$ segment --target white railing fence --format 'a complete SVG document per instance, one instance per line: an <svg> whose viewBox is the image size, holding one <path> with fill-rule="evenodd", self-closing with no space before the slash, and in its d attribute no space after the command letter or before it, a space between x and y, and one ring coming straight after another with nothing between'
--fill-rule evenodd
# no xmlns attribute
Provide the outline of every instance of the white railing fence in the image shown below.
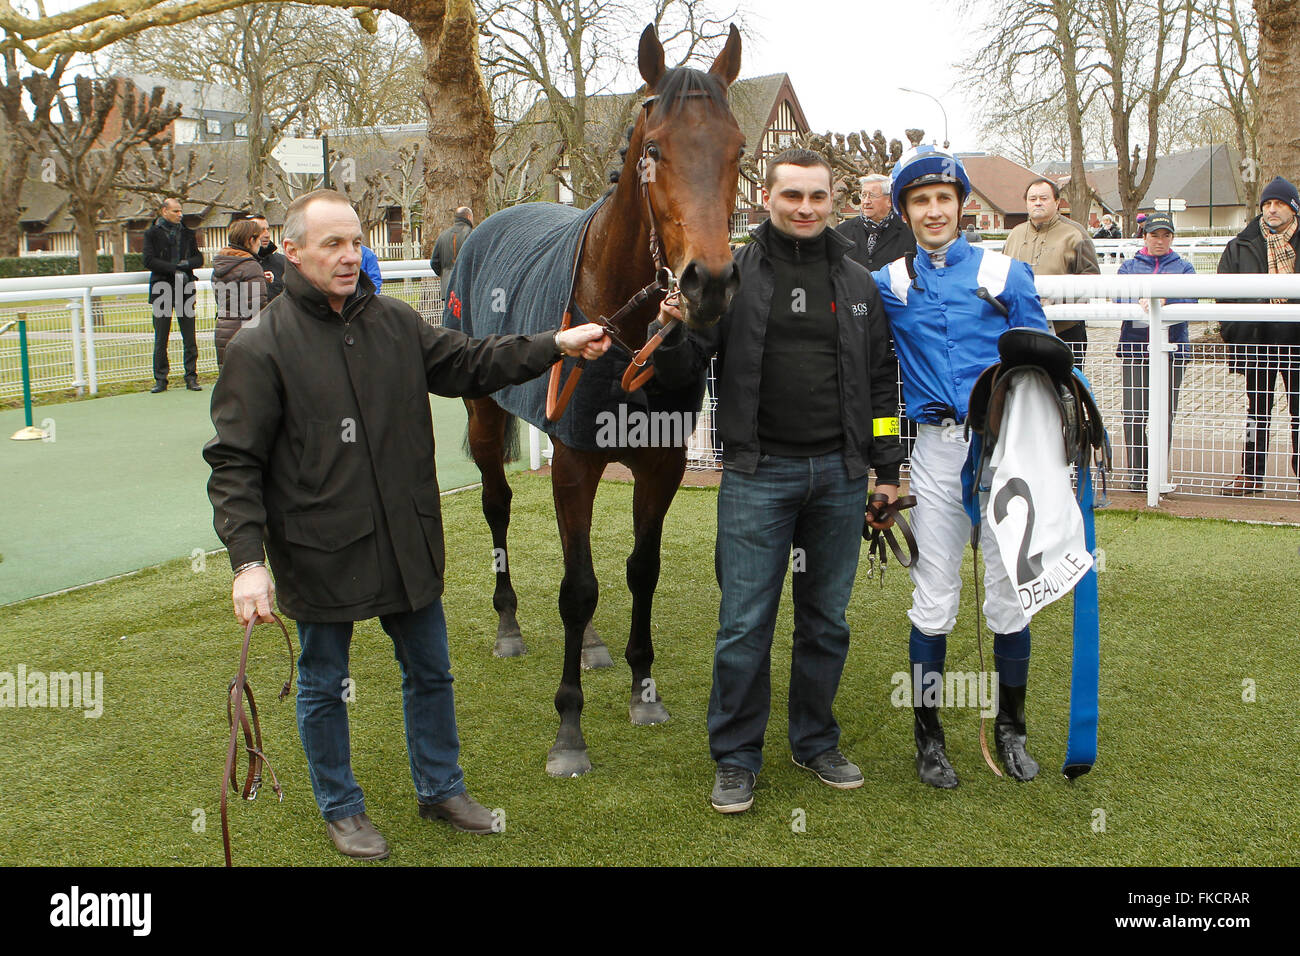
<svg viewBox="0 0 1300 956"><path fill-rule="evenodd" d="M1205 329L1220 320L1300 322L1300 306L1218 303L1212 299L1257 300L1300 297L1300 276L1204 275L1038 277L1038 290L1052 301L1048 318L1086 320L1090 339L1081 365L1093 386L1111 437L1117 481L1124 490L1144 490L1149 504L1176 487L1182 494L1216 496L1244 469L1252 397L1247 394L1248 375L1255 391L1254 465L1259 472L1260 497L1297 500L1293 441L1300 441L1296 389L1300 374L1300 348L1228 347L1216 341L1198 341ZM31 386L34 394L76 389L94 394L107 383L152 381L153 326L147 299L147 273L120 275L46 277L0 281L0 326L20 316L27 321ZM385 293L408 301L428 323L440 324L443 304L440 283L423 260L381 263ZM689 468L720 468L721 452L714 425L714 376L710 368L709 391L688 451ZM214 341L215 309L208 270L199 270L196 307L200 375L216 372ZM1145 317L1151 324L1152 349L1142 359L1122 359L1115 353L1120 322ZM0 398L21 396L22 370L16 333L0 336ZM1193 342L1170 361L1169 325L1189 321ZM173 322L169 358L174 370L181 367L181 341ZM1157 297L1211 300L1190 304L1161 305ZM535 438L535 460L541 460L545 437ZM1147 314L1135 302L1140 298L1156 299ZM1273 371L1267 401L1264 380ZM915 430L904 421L904 440ZM1258 412L1268 407L1267 423Z"/></svg>

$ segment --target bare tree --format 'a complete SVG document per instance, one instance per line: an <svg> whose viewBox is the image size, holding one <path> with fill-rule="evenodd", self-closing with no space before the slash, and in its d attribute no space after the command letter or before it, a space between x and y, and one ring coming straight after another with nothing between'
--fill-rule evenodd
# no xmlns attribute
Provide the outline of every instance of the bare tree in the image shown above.
<svg viewBox="0 0 1300 956"><path fill-rule="evenodd" d="M974 23L991 16L981 38L984 43L973 64L972 86L1014 103L1026 122L1042 123L1063 114L1068 144L1066 155L1070 163L1070 181L1062 190L1072 210L1086 210L1091 191L1086 181L1084 117L1097 90L1094 34L1090 31L1089 0L1011 0L991 8L978 0L966 0L961 10Z"/></svg>
<svg viewBox="0 0 1300 956"><path fill-rule="evenodd" d="M1109 109L1114 153L1118 162L1118 189L1125 222L1133 222L1156 172L1159 137L1159 115L1187 64L1193 17L1192 0L1097 0L1096 23L1102 54L1097 68L1105 79L1102 95ZM1145 114L1145 137L1135 144L1133 125L1137 108Z"/></svg>
<svg viewBox="0 0 1300 956"><path fill-rule="evenodd" d="M1248 208L1256 208L1261 184L1258 172L1260 163L1260 135L1263 118L1259 85L1259 30L1253 7L1244 0L1202 0L1202 23L1214 55L1212 64L1219 85L1204 97L1230 119L1226 129L1215 130L1213 142L1234 142L1241 158L1240 177L1247 195Z"/></svg>
<svg viewBox="0 0 1300 956"><path fill-rule="evenodd" d="M717 16L703 0L653 0L653 5L636 5L626 0L478 0L484 29L489 36L482 62L493 86L522 84L545 103L545 118L551 125L568 173L566 184L571 188L575 204L584 207L597 199L607 186L607 173L639 104L635 97L621 96L605 103L601 116L592 115L593 98L633 83L628 66L635 39L647 20L654 21L664 45L680 51L679 65L690 59L700 48L723 41L734 12Z"/></svg>
<svg viewBox="0 0 1300 956"><path fill-rule="evenodd" d="M0 256L17 256L21 250L20 195L31 162L48 133L54 99L70 57L66 55L57 58L47 72L21 76L18 54L10 48L2 51L5 79L0 87ZM51 164L41 171L43 176L52 177L54 172ZM24 104L25 94L32 104L30 112Z"/></svg>
<svg viewBox="0 0 1300 956"><path fill-rule="evenodd" d="M69 211L74 221L79 253L79 266L81 273L97 273L97 229L103 213L114 202L116 181L130 151L150 141L158 143L181 110L176 104L163 104L164 88L156 87L146 99L132 83L116 80L95 80L83 75L74 79L74 93L71 98L60 88L53 95L60 122L51 124L47 135L56 157L56 182L68 195Z"/></svg>
<svg viewBox="0 0 1300 956"><path fill-rule="evenodd" d="M901 141L895 138L887 143L880 129L870 136L863 130L847 134L828 132L824 134L808 133L801 137L796 145L825 157L832 167L833 210L836 216L841 216L845 206L861 204L860 185L861 178L872 173L888 174L904 151ZM924 132L916 129L917 137L918 143Z"/></svg>

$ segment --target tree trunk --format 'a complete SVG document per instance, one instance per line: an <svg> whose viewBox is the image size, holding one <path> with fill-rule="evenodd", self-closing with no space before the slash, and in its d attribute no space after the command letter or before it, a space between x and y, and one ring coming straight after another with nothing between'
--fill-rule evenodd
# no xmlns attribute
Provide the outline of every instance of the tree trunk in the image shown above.
<svg viewBox="0 0 1300 956"><path fill-rule="evenodd" d="M85 213L74 206L71 210L74 218L78 249L79 273L84 274L98 274L97 236L94 215Z"/></svg>
<svg viewBox="0 0 1300 956"><path fill-rule="evenodd" d="M467 204L479 218L483 214L491 170L491 154L494 138L490 101L480 69L477 20L472 0L396 0L389 9L406 20L420 41L425 54L424 99L430 115L425 160L424 234L422 256L430 255L439 230L453 221L456 207Z"/></svg>
<svg viewBox="0 0 1300 956"><path fill-rule="evenodd" d="M1087 183L1084 165L1083 121L1080 100L1080 74L1078 66L1078 49L1071 1L1064 0L1055 4L1055 33L1061 48L1063 90L1070 141L1070 181L1062 191L1069 206L1071 218L1086 225L1091 189Z"/></svg>
<svg viewBox="0 0 1300 956"><path fill-rule="evenodd" d="M32 152L12 128L4 115L0 112L0 257L15 257L20 254L21 238L19 203L20 192L27 173Z"/></svg>
<svg viewBox="0 0 1300 956"><path fill-rule="evenodd" d="M1296 69L1300 51L1300 4L1294 0L1254 0L1259 27L1259 56L1260 68L1259 93L1261 114L1259 182L1264 183L1279 175L1294 183L1300 183L1300 74Z"/></svg>
<svg viewBox="0 0 1300 956"><path fill-rule="evenodd" d="M125 257L127 240L125 223L119 222L113 225L111 234L112 238L112 270L116 273L125 272Z"/></svg>

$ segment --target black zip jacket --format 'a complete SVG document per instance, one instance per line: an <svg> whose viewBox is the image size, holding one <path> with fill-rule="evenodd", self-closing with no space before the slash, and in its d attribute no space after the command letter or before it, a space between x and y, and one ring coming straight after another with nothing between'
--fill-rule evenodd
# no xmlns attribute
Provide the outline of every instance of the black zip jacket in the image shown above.
<svg viewBox="0 0 1300 956"><path fill-rule="evenodd" d="M1221 274L1268 274L1267 244L1262 231L1261 216L1257 216L1235 237L1225 247L1216 271ZM1225 322L1221 323L1222 336L1225 342L1233 344L1271 344L1300 345L1300 324L1275 322ZM1300 228L1291 239L1292 247L1297 250L1297 262L1300 266ZM1239 300L1247 303L1260 300ZM1234 300L1219 299L1224 302ZM1288 300L1294 303L1300 300Z"/></svg>
<svg viewBox="0 0 1300 956"><path fill-rule="evenodd" d="M766 327L774 286L774 271L768 254L767 239L772 226L769 220L757 229L754 240L735 254L742 282L721 322L707 329L676 328L653 355L657 378L665 388L683 387L702 373L712 356L717 355L717 429L722 442L724 467L751 474L756 470L760 454L757 430L758 404ZM844 440L843 453L848 476L857 478L874 468L878 482L896 483L904 451L896 434L872 435L876 419L895 424L898 416L897 360L890 346L888 322L872 275L847 256L854 244L832 229L827 231L827 251L838 332L838 377Z"/></svg>
<svg viewBox="0 0 1300 956"><path fill-rule="evenodd" d="M867 230L860 215L847 220L836 226L836 231L853 242L855 247L847 255L872 273L900 258L917 250L914 234L902 221L898 213L893 213L884 228L879 234L875 248L871 255L867 254Z"/></svg>

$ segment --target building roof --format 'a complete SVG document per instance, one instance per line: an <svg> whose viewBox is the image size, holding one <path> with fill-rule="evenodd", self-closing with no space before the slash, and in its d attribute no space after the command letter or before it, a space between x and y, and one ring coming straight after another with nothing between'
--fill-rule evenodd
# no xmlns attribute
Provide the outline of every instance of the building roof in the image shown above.
<svg viewBox="0 0 1300 956"><path fill-rule="evenodd" d="M978 192L995 208L1004 214L1025 213L1025 192L1031 182L1041 177L1034 171L1002 156L991 154L957 154L965 167L973 189Z"/></svg>
<svg viewBox="0 0 1300 956"><path fill-rule="evenodd" d="M1215 206L1243 205L1245 193L1240 177L1240 159L1237 149L1221 145L1174 153L1157 157L1154 175L1150 186L1138 205L1143 209L1154 208L1154 200L1166 198L1183 199L1189 207L1209 207L1212 192ZM1096 171L1094 185L1104 204L1113 210L1121 207L1118 185L1118 169L1113 167ZM1213 182L1211 190L1211 165L1213 173Z"/></svg>
<svg viewBox="0 0 1300 956"><path fill-rule="evenodd" d="M165 102L177 102L181 107L181 116L187 118L198 118L211 113L224 113L239 117L247 115L249 111L247 95L236 89L215 84L177 79L142 73L126 73L126 77L147 93L157 86L165 87Z"/></svg>

